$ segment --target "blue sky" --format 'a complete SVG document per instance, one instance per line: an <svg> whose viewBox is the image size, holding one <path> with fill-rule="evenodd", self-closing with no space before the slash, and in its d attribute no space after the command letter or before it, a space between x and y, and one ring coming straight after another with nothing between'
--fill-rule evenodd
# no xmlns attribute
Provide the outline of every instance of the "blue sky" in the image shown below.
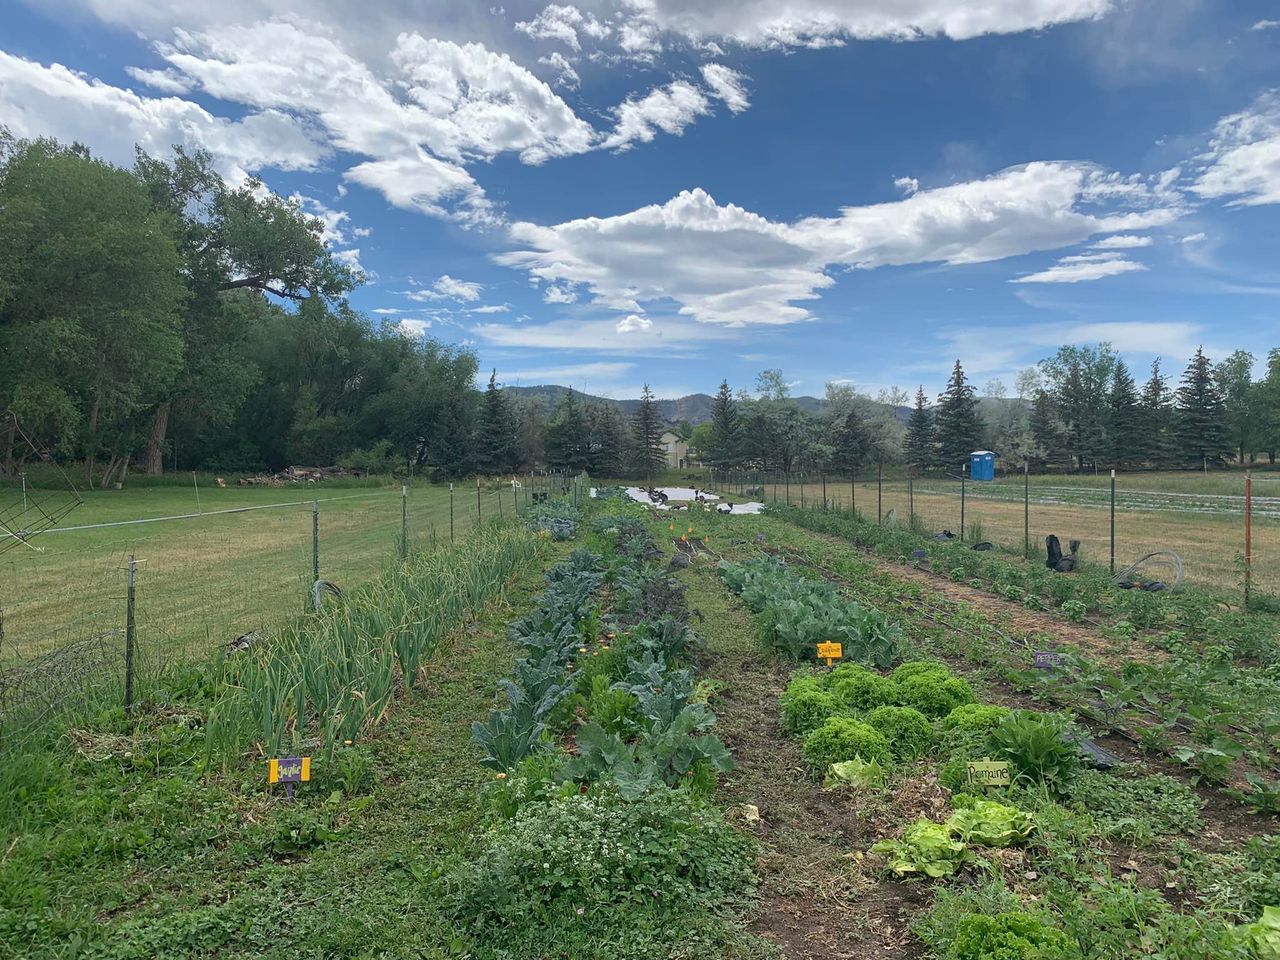
<svg viewBox="0 0 1280 960"><path fill-rule="evenodd" d="M1200 343L1213 357L1280 344L1280 3L1224 0L596 0L578 4L301 0L0 0L0 122L19 135L79 140L113 162L129 163L134 141L159 154L176 142L211 150L229 180L252 174L326 219L334 248L368 274L353 303L405 332L470 345L506 384L565 383L613 397L633 397L645 381L662 397L750 384L761 367L780 367L797 393L820 394L826 381L939 392L957 356L979 385L996 376L1006 382L1064 342L1113 341L1141 376L1156 354L1176 373Z"/></svg>

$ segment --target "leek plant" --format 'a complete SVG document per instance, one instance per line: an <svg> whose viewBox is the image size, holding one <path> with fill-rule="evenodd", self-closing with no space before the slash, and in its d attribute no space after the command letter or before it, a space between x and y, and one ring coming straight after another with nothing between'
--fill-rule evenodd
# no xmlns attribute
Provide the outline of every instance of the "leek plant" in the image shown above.
<svg viewBox="0 0 1280 960"><path fill-rule="evenodd" d="M391 707L399 681L406 696L413 690L422 664L434 654L446 636L493 599L504 594L507 581L539 553L545 541L528 531L493 525L477 532L464 543L410 558L380 580L313 614L228 665L225 689L209 713L208 761L225 763L253 748L271 757L289 752L321 749L331 756L335 747L381 722Z"/></svg>

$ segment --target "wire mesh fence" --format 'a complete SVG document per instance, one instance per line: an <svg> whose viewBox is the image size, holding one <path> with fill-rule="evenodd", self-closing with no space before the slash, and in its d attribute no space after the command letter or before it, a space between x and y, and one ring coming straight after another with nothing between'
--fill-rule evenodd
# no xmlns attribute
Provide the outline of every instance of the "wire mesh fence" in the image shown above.
<svg viewBox="0 0 1280 960"><path fill-rule="evenodd" d="M1251 539L1247 568L1250 591L1254 598L1280 597L1280 474L1251 475L1252 495L1247 505L1245 490L1246 477L1238 472L1206 475L1146 473L1120 474L1113 480L1107 472L1096 476L1007 474L986 482L950 477L908 477L899 470L874 466L855 476L725 470L714 476L714 488L737 498L843 510L855 508L862 517L888 524L913 525L928 536L948 531L967 542L988 541L1003 549L1044 560L1046 536L1056 534L1064 545L1079 539L1082 559L1120 571L1147 554L1173 552L1180 558L1187 582L1230 596L1243 596L1246 578L1246 508L1250 514Z"/></svg>
<svg viewBox="0 0 1280 960"><path fill-rule="evenodd" d="M186 493L169 488L142 489L129 499L112 492L87 495L85 507L56 525L0 554L0 748L22 740L55 713L100 699L118 707L124 700L129 561L135 559L135 669L140 686L172 667L216 655L244 634L266 635L310 608L316 576L347 590L371 579L408 552L464 538L481 522L510 516L540 494L562 484L559 477L527 477L519 481L403 486L364 490L231 489L202 491L199 506L183 512Z"/></svg>

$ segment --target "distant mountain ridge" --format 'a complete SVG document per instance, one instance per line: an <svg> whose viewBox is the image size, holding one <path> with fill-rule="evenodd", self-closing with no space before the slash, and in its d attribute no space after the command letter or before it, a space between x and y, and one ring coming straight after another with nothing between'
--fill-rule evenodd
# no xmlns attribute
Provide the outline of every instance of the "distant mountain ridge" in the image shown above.
<svg viewBox="0 0 1280 960"><path fill-rule="evenodd" d="M655 401L659 416L668 423L685 420L694 426L711 420L714 396L703 393L697 393L674 399L660 399ZM552 410L569 388L561 385L507 386L512 395L522 398L541 398L548 410ZM639 398L618 400L600 397L576 391L583 400L592 403L603 403L618 406L628 415L634 412L640 402ZM790 398L808 413L820 413L825 402L809 395ZM910 409L903 407L897 410L898 418L905 418Z"/></svg>

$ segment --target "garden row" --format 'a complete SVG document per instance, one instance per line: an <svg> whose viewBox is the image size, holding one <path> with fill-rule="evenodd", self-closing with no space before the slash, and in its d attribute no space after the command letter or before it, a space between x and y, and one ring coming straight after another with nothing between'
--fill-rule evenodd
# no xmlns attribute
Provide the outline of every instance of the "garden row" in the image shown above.
<svg viewBox="0 0 1280 960"><path fill-rule="evenodd" d="M502 705L473 726L473 737L494 777L486 794L490 821L482 855L447 878L474 944L472 956L599 956L638 957L674 955L675 949L721 949L727 941L754 942L738 925L738 902L752 888L754 840L727 824L711 799L719 774L732 768L732 758L712 730L717 720L707 704L710 688L697 680L690 656L698 645L680 584L668 574L644 521L644 509L610 499L593 503L585 518L577 509L560 506L551 511L561 537L588 529L587 544L551 570L535 611L509 625L509 637L521 651L512 676L501 684Z"/></svg>
<svg viewBox="0 0 1280 960"><path fill-rule="evenodd" d="M992 625L988 617L965 605L931 596L917 584L877 576L872 565L846 557L837 560L840 574L860 596L867 596L938 636L944 650L960 653L999 672L1002 678L1075 711L1142 744L1186 763L1200 776L1242 790L1255 809L1280 812L1280 657L1271 616L1223 611L1199 594L1149 594L1110 588L1108 603L1149 611L1141 620L1145 626L1177 624L1151 636L1168 655L1113 664L1090 652L1070 649L1051 636L1018 638ZM837 514L780 509L777 516L804 528L838 536L884 556L903 558L920 543L932 543L906 531L884 528ZM1096 572L1068 576L1041 571L1020 562L966 550L954 544L935 543L928 548L936 564L953 563L953 580L979 568L991 576L1039 578L1043 572L1052 588L1077 590L1099 579ZM1037 650L1059 655L1060 662L1052 670L1034 669L1032 656ZM1133 620L1119 619L1103 632L1137 634Z"/></svg>
<svg viewBox="0 0 1280 960"><path fill-rule="evenodd" d="M1147 954L1179 959L1280 956L1280 847L1269 837L1254 838L1237 851L1202 852L1190 840L1204 829L1200 802L1189 787L1173 779L1126 768L1114 772L1092 769L1074 744L1083 737L1068 717L982 703L970 684L937 661L909 660L888 673L873 669L863 647L846 646L846 661L831 669L800 666L779 701L781 727L800 740L812 775L827 788L847 794L853 811L893 809L894 798L943 789L948 811L899 823L876 823L880 841L852 853L879 879L906 878L935 886L933 905L911 923L934 957L957 960L998 957L1004 960L1108 960ZM721 565L722 576L755 613L763 641L772 645L773 605L794 603L808 580L770 556ZM1156 888L1140 871L1115 871L1114 862L1137 857L1176 870L1160 874L1165 886ZM992 762L1009 764L1008 786L974 785L970 778ZM904 637L898 655L918 656Z"/></svg>

